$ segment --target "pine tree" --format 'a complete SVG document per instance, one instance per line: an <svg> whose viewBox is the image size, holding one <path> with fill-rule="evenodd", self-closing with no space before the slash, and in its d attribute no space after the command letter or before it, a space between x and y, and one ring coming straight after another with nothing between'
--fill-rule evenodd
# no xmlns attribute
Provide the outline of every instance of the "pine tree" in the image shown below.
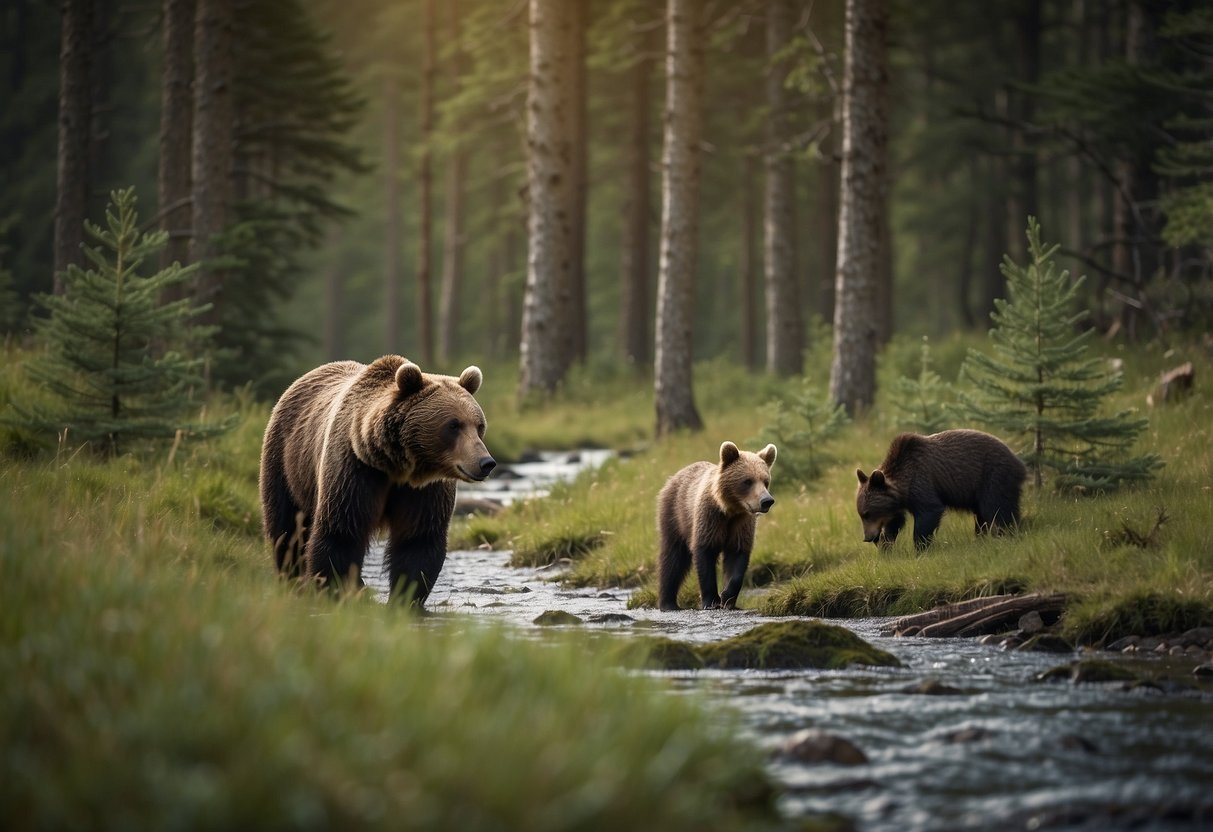
<svg viewBox="0 0 1213 832"><path fill-rule="evenodd" d="M1021 267L1006 256L1000 268L1007 280L1008 298L995 300L992 331L993 355L971 349L961 373L976 389L962 394L965 411L974 419L1026 441L1021 456L1040 488L1045 468L1055 473L1055 487L1090 492L1111 490L1126 481L1149 479L1162 462L1154 455L1130 457L1127 452L1147 423L1125 410L1107 418L1097 414L1105 397L1121 388L1122 375L1110 371L1102 358L1085 356L1094 329L1076 330L1088 312L1074 312L1076 295L1085 278L1071 279L1068 271L1057 272L1053 257L1059 246L1042 244L1037 219L1029 217L1027 232L1029 265Z"/></svg>
<svg viewBox="0 0 1213 832"><path fill-rule="evenodd" d="M893 401L898 413L898 427L904 430L930 434L947 429L951 423L953 390L951 385L945 381L932 369L929 339L924 335L922 342L919 374L915 377L902 376L893 384L895 395Z"/></svg>
<svg viewBox="0 0 1213 832"><path fill-rule="evenodd" d="M844 405L833 403L827 393L815 387L806 376L801 383L800 389L772 402L772 420L756 441L760 444L772 441L780 450L781 477L806 485L819 478L824 469L836 460L823 447L849 422Z"/></svg>
<svg viewBox="0 0 1213 832"><path fill-rule="evenodd" d="M187 424L183 415L191 408L190 391L202 387L201 369L204 360L197 342L211 335L209 330L193 325L191 320L207 310L186 299L160 304L163 291L188 279L195 268L174 264L146 278L138 273L144 262L153 262L168 238L164 231L139 235L133 188L112 192L104 228L86 221L85 234L97 244L83 248L91 269L68 266L66 295L43 295L36 300L50 314L35 325L44 350L26 366L27 375L49 393L54 404L16 405L11 422L35 434L64 436L71 443L93 443L105 453L116 454L131 440L175 437L178 430L196 434L214 434L227 426Z"/></svg>

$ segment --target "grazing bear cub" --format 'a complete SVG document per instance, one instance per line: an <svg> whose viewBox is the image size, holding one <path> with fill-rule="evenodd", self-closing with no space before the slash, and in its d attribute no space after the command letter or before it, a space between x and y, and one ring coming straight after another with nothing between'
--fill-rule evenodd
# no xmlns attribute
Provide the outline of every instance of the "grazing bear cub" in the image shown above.
<svg viewBox="0 0 1213 832"><path fill-rule="evenodd" d="M771 443L758 453L740 451L734 443L727 441L720 446L719 465L704 461L690 464L672 476L658 495L657 521L660 544L658 565L659 605L662 610L678 610L677 594L693 561L698 577L703 609L735 606L753 547L757 515L768 511L775 501L769 492L770 470L776 459L776 447ZM727 583L721 595L717 593L716 563L721 553Z"/></svg>
<svg viewBox="0 0 1213 832"><path fill-rule="evenodd" d="M306 575L334 587L347 579L361 587L361 567L373 533L381 527L389 531L385 556L392 593L422 604L438 577L446 556L447 533L454 506L457 481L482 481L496 465L484 445L485 417L473 395L483 382L480 369L468 366L458 378L423 373L419 366L399 356L388 354L367 365L351 361L329 363L307 373L291 385L276 404L266 429L261 457L260 482L265 534L273 544L277 568L288 576Z"/></svg>
<svg viewBox="0 0 1213 832"><path fill-rule="evenodd" d="M949 430L927 436L907 433L894 438L882 465L868 476L858 469L857 509L863 525L864 540L885 547L891 546L905 523L905 511L914 515L914 544L921 550L929 545L946 508L962 509L976 514L976 533L1008 527L1018 522L1021 486L1026 476L1025 464L1000 440L990 434L973 430Z"/></svg>

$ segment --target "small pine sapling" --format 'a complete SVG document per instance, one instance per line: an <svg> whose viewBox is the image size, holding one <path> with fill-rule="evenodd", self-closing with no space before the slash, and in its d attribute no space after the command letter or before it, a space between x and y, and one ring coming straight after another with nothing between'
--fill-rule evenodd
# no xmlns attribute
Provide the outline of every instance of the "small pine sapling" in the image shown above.
<svg viewBox="0 0 1213 832"><path fill-rule="evenodd" d="M836 461L828 452L826 446L849 422L844 406L833 404L827 392L816 388L805 377L799 389L771 402L772 421L754 442L759 445L771 442L780 448L780 477L807 485L819 478L826 467Z"/></svg>
<svg viewBox="0 0 1213 832"><path fill-rule="evenodd" d="M203 349L211 330L195 325L194 318L206 310L187 299L162 303L166 290L188 279L194 269L175 263L147 278L139 275L140 266L153 259L168 239L165 231L139 234L133 187L112 192L104 227L85 222L86 235L96 243L83 249L92 268L68 267L65 295L36 298L49 315L35 322L41 350L26 366L27 376L49 394L47 403L13 403L14 416L8 422L49 442L55 437L70 443L88 443L107 455L119 453L130 440L175 438L179 431L192 435L220 433L227 424L188 424L185 414L200 407L191 395L203 391Z"/></svg>
<svg viewBox="0 0 1213 832"><path fill-rule="evenodd" d="M1006 257L1000 267L1007 280L1008 299L996 299L991 332L992 354L970 349L961 375L972 387L961 394L965 415L1000 432L1019 453L1040 488L1045 470L1053 471L1056 488L1088 492L1110 491L1126 481L1147 481L1162 464L1157 455L1130 456L1130 448L1148 422L1125 410L1110 416L1098 415L1103 400L1122 386L1123 378L1102 359L1085 355L1095 330L1079 326L1088 313L1075 311L1077 291L1085 278L1071 279L1068 271L1057 271L1053 257L1059 246L1041 244L1040 227L1034 217L1028 217L1029 264L1023 267Z"/></svg>
<svg viewBox="0 0 1213 832"><path fill-rule="evenodd" d="M897 425L900 430L931 434L953 427L953 386L942 379L932 368L929 340L925 335L922 340L919 373L917 377L904 376L896 380L893 387L895 393L894 404L897 411Z"/></svg>

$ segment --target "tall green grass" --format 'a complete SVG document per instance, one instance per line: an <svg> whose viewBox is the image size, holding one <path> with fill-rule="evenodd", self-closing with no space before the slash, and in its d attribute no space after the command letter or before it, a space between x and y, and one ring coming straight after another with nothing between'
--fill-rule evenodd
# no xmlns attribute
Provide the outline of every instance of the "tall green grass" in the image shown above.
<svg viewBox="0 0 1213 832"><path fill-rule="evenodd" d="M339 603L280 583L259 531L256 480L260 435L269 408L249 401L216 402L240 413L240 427L222 438L105 460L68 450L40 460L0 457L0 809L5 829L116 828L482 829L767 828L779 823L759 751L736 739L732 717L707 711L696 697L670 696L661 680L627 673L575 634L548 635L539 643L461 616L419 616L357 596Z"/></svg>

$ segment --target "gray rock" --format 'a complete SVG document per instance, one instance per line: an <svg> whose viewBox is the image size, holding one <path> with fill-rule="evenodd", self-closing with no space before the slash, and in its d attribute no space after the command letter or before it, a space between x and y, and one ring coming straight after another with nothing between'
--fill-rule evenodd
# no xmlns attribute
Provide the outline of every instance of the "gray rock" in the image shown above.
<svg viewBox="0 0 1213 832"><path fill-rule="evenodd" d="M803 763L833 763L841 765L859 765L868 763L867 755L849 740L817 729L805 729L798 732L787 740L781 750L781 755Z"/></svg>
<svg viewBox="0 0 1213 832"><path fill-rule="evenodd" d="M1021 632L1028 635L1032 635L1041 632L1045 626L1040 614L1034 610L1025 614L1019 618L1018 625Z"/></svg>

